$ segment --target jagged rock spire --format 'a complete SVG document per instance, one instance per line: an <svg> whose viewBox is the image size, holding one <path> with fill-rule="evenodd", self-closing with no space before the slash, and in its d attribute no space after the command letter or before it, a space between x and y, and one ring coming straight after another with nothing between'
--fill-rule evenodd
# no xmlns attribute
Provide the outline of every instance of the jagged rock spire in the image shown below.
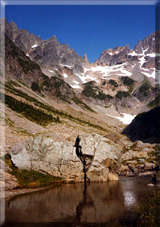
<svg viewBox="0 0 160 227"><path fill-rule="evenodd" d="M86 64L89 64L88 58L86 53L85 53L83 58Z"/></svg>

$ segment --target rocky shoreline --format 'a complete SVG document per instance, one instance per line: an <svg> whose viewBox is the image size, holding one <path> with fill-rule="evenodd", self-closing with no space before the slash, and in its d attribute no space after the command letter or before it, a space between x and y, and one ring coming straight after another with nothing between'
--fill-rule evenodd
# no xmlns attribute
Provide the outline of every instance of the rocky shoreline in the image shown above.
<svg viewBox="0 0 160 227"><path fill-rule="evenodd" d="M9 191L5 191L4 194L5 194L5 198L4 198L6 202L7 202L16 196L27 194L29 193L41 191L54 187L55 186L52 185L43 187L35 188L25 188L17 189L13 189Z"/></svg>
<svg viewBox="0 0 160 227"><path fill-rule="evenodd" d="M9 190L5 190L4 195L6 196L3 198L1 197L0 199L5 199L6 203L7 202L15 197L20 195L24 195L30 193L46 190L51 188L59 186L63 186L65 184L72 184L70 183L63 182L62 184L55 184L57 183L48 186L33 188L16 188ZM124 176L120 176L118 180L121 180L121 177L127 177L125 178L131 177L135 178L137 177L150 176L154 176L152 175L156 172L150 171L151 172L147 171L149 172L140 173L139 175L135 176L136 175ZM83 184L83 182L75 182L77 183L73 183L76 184ZM97 182L92 182L92 184L97 183ZM103 182L98 182L100 183L101 183ZM152 182L151 183L152 185Z"/></svg>
<svg viewBox="0 0 160 227"><path fill-rule="evenodd" d="M83 166L76 154L74 146L71 142L58 142L53 140L53 138L44 136L37 136L29 138L25 141L16 145L10 149L9 153L5 157L5 170L1 170L1 177L0 179L2 187L7 191L5 193L6 201L16 195L42 190L53 186L58 183L62 184L65 183L76 183L83 182L84 178L83 171ZM92 160L88 160L87 175L91 183L94 182L118 181L120 176L132 177L150 175L154 175L156 166L159 159L158 160L157 152L159 152L159 146L155 144L144 143L139 141L132 143L128 141L122 141L116 144L108 138L95 134L86 135L81 135L81 145L83 154L93 157ZM5 187L3 180L5 174Z"/></svg>

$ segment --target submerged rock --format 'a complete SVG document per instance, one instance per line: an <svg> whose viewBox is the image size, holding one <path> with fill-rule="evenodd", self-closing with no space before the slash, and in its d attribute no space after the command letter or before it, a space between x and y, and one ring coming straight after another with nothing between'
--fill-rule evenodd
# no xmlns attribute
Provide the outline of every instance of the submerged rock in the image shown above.
<svg viewBox="0 0 160 227"><path fill-rule="evenodd" d="M10 151L11 158L14 164L20 169L35 170L44 173L63 178L66 182L71 181L75 182L78 181L83 181L83 168L82 164L80 160L77 156L74 148L72 142L56 142L50 137L40 136L30 138L24 142L13 147ZM113 160L117 160L119 155L121 151L119 146L111 143L111 141L103 137L96 134L91 135L82 135L81 138L82 153L87 154L93 156L93 160L90 160L90 165L88 170L87 175L91 181L105 181L109 180L108 175L109 171L104 162L108 159Z"/></svg>
<svg viewBox="0 0 160 227"><path fill-rule="evenodd" d="M108 176L108 180L111 181L115 181L119 180L119 178L117 174L110 172L109 172Z"/></svg>

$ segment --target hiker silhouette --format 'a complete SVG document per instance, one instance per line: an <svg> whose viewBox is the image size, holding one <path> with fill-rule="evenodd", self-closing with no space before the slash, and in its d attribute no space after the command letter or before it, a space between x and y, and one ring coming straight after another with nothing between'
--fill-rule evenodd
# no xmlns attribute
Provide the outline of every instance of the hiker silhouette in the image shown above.
<svg viewBox="0 0 160 227"><path fill-rule="evenodd" d="M83 156L82 155L82 150L81 152L82 147L80 145L80 139L79 134L76 139L74 147L76 147L76 155L79 157Z"/></svg>

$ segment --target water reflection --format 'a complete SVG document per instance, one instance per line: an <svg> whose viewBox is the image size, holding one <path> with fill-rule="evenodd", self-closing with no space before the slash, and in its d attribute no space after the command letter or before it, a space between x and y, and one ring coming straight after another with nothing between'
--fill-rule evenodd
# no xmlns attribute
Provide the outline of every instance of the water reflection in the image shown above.
<svg viewBox="0 0 160 227"><path fill-rule="evenodd" d="M138 180L125 178L125 179L119 182L111 182L103 184L91 184L84 188L82 184L65 185L57 187L47 190L21 196L19 196L12 200L10 202L6 208L6 223L10 223L5 225L11 227L13 223L16 227L15 223L57 223L57 226L61 226L60 224L65 223L64 227L65 226L80 226L85 223L91 223L96 226L96 224L108 223L107 227L108 226L126 226L120 224L122 219L129 213L126 212L134 212L134 208L137 206L140 201L144 192L144 190L149 190L146 186L150 179Z"/></svg>
<svg viewBox="0 0 160 227"><path fill-rule="evenodd" d="M124 193L124 202L126 207L134 206L136 204L136 200L135 195L133 192L127 191L125 192Z"/></svg>
<svg viewBox="0 0 160 227"><path fill-rule="evenodd" d="M79 226L79 225L81 222L81 218L83 217L83 213L85 209L86 208L90 208L95 207L94 202L92 198L87 191L87 184L84 184L83 195L83 196L82 200L81 200L76 208L76 214L75 218L73 222L73 225L78 226Z"/></svg>

